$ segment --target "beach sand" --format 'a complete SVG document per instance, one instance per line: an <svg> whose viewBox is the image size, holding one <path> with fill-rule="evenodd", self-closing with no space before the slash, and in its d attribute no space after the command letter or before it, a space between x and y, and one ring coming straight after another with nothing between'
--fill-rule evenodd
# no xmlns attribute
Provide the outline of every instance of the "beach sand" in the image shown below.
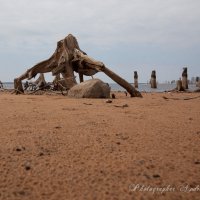
<svg viewBox="0 0 200 200"><path fill-rule="evenodd" d="M183 97L194 97L200 95L196 93L149 93L143 94L143 98L134 98L126 97L124 93L115 92L116 98L107 104L105 99L71 99L64 96L34 95L13 95L0 92L0 199L5 200L32 200L36 200L93 199L123 200L134 199L159 199L168 200L188 199L197 200L200 196L198 189L200 183L200 98L183 100ZM179 100L169 99L164 99L163 96L171 98L180 98ZM161 193L161 189L167 191Z"/></svg>

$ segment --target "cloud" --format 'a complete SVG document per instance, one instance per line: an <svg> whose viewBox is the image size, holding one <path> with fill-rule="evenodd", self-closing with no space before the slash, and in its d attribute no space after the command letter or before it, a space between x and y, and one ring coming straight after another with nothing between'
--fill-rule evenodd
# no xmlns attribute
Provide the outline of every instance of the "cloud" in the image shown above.
<svg viewBox="0 0 200 200"><path fill-rule="evenodd" d="M172 51L178 51L182 49L194 48L200 44L200 14L199 10L200 4L200 0L150 0L108 0L104 1L90 0L36 0L32 1L22 0L0 0L1 7L0 8L0 39L0 53L10 53L14 54L19 51L27 53L29 51L38 55L40 53L42 56L51 54L55 48L57 41L65 37L68 33L72 33L78 38L81 48L95 52L97 48L101 53L106 52L114 52L117 57L117 48L124 48L125 55L134 50L129 47L137 47L149 45L147 50L155 49L155 53L161 49ZM115 61L107 59L107 62L112 63ZM146 48L142 48L139 57ZM149 48L152 46L158 48Z"/></svg>
<svg viewBox="0 0 200 200"><path fill-rule="evenodd" d="M28 38L42 38L47 41L53 37L58 40L70 32L82 37L87 42L91 42L97 45L111 45L118 42L129 43L142 42L144 43L149 42L164 43L185 41L187 45L192 43L199 42L200 22L200 14L198 9L200 5L199 0L188 1L190 0L167 0L169 1L154 0L150 1L146 0L126 0L122 1L116 0L99 1L89 0L42 0L44 1L36 0L31 2L26 0L1 0L1 10L0 14L1 20L1 36L9 38L12 41L21 37L25 40ZM190 39L189 41L184 39Z"/></svg>

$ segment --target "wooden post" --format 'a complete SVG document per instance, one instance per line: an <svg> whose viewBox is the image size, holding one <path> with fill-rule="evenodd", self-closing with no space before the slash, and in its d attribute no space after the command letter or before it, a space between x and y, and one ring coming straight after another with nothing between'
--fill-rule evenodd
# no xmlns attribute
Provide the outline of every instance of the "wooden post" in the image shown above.
<svg viewBox="0 0 200 200"><path fill-rule="evenodd" d="M3 84L0 80L0 88L3 88Z"/></svg>
<svg viewBox="0 0 200 200"><path fill-rule="evenodd" d="M188 77L187 71L187 67L185 67L184 69L183 67L182 80L182 86L184 89L188 89L188 81L187 77Z"/></svg>
<svg viewBox="0 0 200 200"><path fill-rule="evenodd" d="M150 79L151 87L152 88L157 88L156 77L156 72L157 71L153 70L151 76L151 81Z"/></svg>
<svg viewBox="0 0 200 200"><path fill-rule="evenodd" d="M199 77L196 77L196 87L200 87L200 81Z"/></svg>
<svg viewBox="0 0 200 200"><path fill-rule="evenodd" d="M177 90L180 91L184 91L184 88L182 87L182 83L181 79L177 81Z"/></svg>
<svg viewBox="0 0 200 200"><path fill-rule="evenodd" d="M137 71L134 71L134 87L137 88L138 88L138 76Z"/></svg>

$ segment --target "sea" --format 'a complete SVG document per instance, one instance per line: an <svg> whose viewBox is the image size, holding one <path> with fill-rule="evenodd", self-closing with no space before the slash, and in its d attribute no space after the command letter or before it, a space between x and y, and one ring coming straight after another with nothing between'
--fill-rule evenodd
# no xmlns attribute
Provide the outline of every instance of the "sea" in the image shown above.
<svg viewBox="0 0 200 200"><path fill-rule="evenodd" d="M176 84L174 82L173 84L167 83L159 83L158 82L157 87L156 89L152 89L150 86L150 84L146 83L139 83L137 91L138 89L141 92L162 92L169 91L175 88L176 88ZM119 85L115 83L109 83L109 87L110 86L112 91L125 91L125 89ZM14 84L11 82L4 82L3 84L5 89L14 89ZM200 89L198 88L197 88L195 84L189 84L189 91L193 91L197 89ZM129 83L132 84L133 86L133 83Z"/></svg>

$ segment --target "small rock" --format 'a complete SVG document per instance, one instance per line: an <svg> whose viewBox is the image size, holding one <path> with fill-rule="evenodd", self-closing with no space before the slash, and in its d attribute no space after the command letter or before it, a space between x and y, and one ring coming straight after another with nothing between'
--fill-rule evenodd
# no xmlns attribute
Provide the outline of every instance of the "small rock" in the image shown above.
<svg viewBox="0 0 200 200"><path fill-rule="evenodd" d="M20 148L16 148L16 151L22 151L22 149Z"/></svg>
<svg viewBox="0 0 200 200"><path fill-rule="evenodd" d="M195 164L200 164L200 160L198 160L193 163Z"/></svg>
<svg viewBox="0 0 200 200"><path fill-rule="evenodd" d="M128 104L125 104L121 107L125 108L123 107L128 107Z"/></svg>
<svg viewBox="0 0 200 200"><path fill-rule="evenodd" d="M55 129L61 129L61 126L56 126Z"/></svg>
<svg viewBox="0 0 200 200"><path fill-rule="evenodd" d="M19 152L25 150L25 147L16 147L16 149L15 150Z"/></svg>
<svg viewBox="0 0 200 200"><path fill-rule="evenodd" d="M31 168L29 161L27 164L26 162L24 166L25 170L29 171Z"/></svg>
<svg viewBox="0 0 200 200"><path fill-rule="evenodd" d="M122 143L118 142L115 144L119 145Z"/></svg>
<svg viewBox="0 0 200 200"><path fill-rule="evenodd" d="M159 174L155 174L154 173L153 178L160 178L160 175Z"/></svg>
<svg viewBox="0 0 200 200"><path fill-rule="evenodd" d="M112 103L112 100L106 100L106 103Z"/></svg>
<svg viewBox="0 0 200 200"><path fill-rule="evenodd" d="M25 168L27 171L31 169L31 167L29 166L25 166Z"/></svg>
<svg viewBox="0 0 200 200"><path fill-rule="evenodd" d="M45 153L41 152L40 151L39 156L43 156L44 154Z"/></svg>

